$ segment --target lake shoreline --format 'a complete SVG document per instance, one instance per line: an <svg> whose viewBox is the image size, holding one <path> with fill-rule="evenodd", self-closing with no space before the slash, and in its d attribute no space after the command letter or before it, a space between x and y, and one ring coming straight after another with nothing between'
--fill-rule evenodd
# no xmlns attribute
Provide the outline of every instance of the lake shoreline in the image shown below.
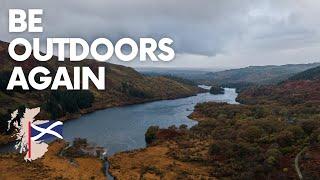
<svg viewBox="0 0 320 180"><path fill-rule="evenodd" d="M147 146L125 151L120 151L110 156L108 156L107 160L109 164L108 173L111 176L117 179L127 179L133 177L137 179L146 176L150 176L156 179L160 176L163 178L172 179L177 176L183 176L178 172L183 172L185 171L192 174L195 170L203 177L210 177L209 169L196 163L185 161L178 161L170 156L168 155L172 149L175 149L178 144L173 140L168 139L168 141L165 140L167 136L170 136L170 131L173 138L175 135L180 136L185 136L184 132L187 131L179 128L170 130L170 128L160 128L159 134L163 139L158 139L158 141L153 144ZM196 109L194 109L186 115L189 119L198 123L206 119L198 114ZM224 102L226 101L214 101L218 103L223 102L221 103L239 104L236 100L237 95L233 97L234 101ZM220 95L209 95L218 97L230 93L230 88L226 88L227 90L226 94ZM164 174L169 167L171 173ZM199 178L197 175L192 178ZM192 106L194 106L200 102L198 102ZM160 163L154 163L156 162L162 162Z"/></svg>
<svg viewBox="0 0 320 180"><path fill-rule="evenodd" d="M103 110L111 108L128 106L153 102L167 100L173 100L190 97L195 96L199 95L197 94L207 93L207 91L206 90L201 88L196 93L188 95L183 95L174 97L162 98L147 99L141 100L134 100L129 102L125 102L117 104L106 104L102 102L100 102L94 103L92 107L84 109L81 109L79 113L67 114L64 116L57 119L58 120L64 122L69 121L76 120L80 118L84 115L87 115L93 113L97 111ZM7 146L7 145L16 141L15 138L10 135L0 135L0 148Z"/></svg>
<svg viewBox="0 0 320 180"><path fill-rule="evenodd" d="M97 106L78 115L79 119L75 118L66 118L64 126L64 140L67 142L71 142L75 137L86 138L90 143L98 145L105 148L109 157L121 152L127 152L133 150L140 150L145 148L144 134L147 128L154 125L164 128L174 125L177 127L184 124L190 127L194 126L198 122L188 116L192 113L194 106L198 103L210 101L234 103L236 95L235 90L229 89L225 95L212 95L208 92L185 96L181 96L173 98L165 98L140 101L132 101L122 105L113 106L106 108L97 108L103 106ZM106 174L110 179L111 175L109 169L110 165L107 158L105 160ZM79 121L70 121L76 119Z"/></svg>
<svg viewBox="0 0 320 180"><path fill-rule="evenodd" d="M80 113L71 114L67 114L67 115L57 119L57 120L62 121L76 120L77 119L84 115L96 112L96 111L103 110L110 108L121 107L135 105L142 104L159 101L168 100L173 100L190 97L195 96L199 95L198 94L207 93L205 92L201 92L199 93L195 93L197 94L179 96L178 97L160 98L152 99L140 100L129 102L121 103L114 105L99 105L99 103L94 104L92 107L80 110Z"/></svg>

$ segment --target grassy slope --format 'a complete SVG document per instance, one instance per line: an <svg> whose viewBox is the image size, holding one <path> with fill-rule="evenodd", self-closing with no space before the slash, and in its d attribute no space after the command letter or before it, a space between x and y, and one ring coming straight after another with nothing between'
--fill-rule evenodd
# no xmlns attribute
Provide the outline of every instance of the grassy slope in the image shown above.
<svg viewBox="0 0 320 180"><path fill-rule="evenodd" d="M140 103L157 100L178 98L195 95L199 90L197 87L185 84L163 77L147 77L142 75L133 69L128 67L106 63L102 63L92 60L85 60L79 63L72 63L66 60L66 62L58 62L56 57L49 61L45 62L40 62L31 57L23 62L17 62L11 59L8 53L8 43L2 42L0 40L0 74L2 73L6 73L10 75L14 66L21 66L26 74L34 67L39 66L47 67L53 74L59 66L66 66L70 74L70 78L73 79L73 66L89 66L94 72L99 66L104 66L106 69L106 90L99 91L91 85L90 91L94 94L94 101L91 108L81 109L80 112L72 114L68 114L58 119L63 120L78 118L82 114L91 112L100 109L130 104ZM15 92L9 95L0 90L0 116L17 109L19 106L24 105L29 108L43 106L47 100L51 90L45 90L43 91L31 91ZM125 91L123 91L123 86L124 84L128 85L135 90L136 94L143 94L140 96L136 96ZM0 135L0 144L4 144L13 139L8 136ZM37 117L40 119L47 119L51 116L42 108L41 114ZM21 47L17 48L17 52L24 51ZM0 80L5 79L3 74Z"/></svg>
<svg viewBox="0 0 320 180"><path fill-rule="evenodd" d="M10 58L7 49L8 44L0 41L0 73L7 72L10 74L14 66L21 66L26 73L34 67L39 66L44 66L51 70L54 73L58 66L67 66L72 80L72 76L73 66L88 66L94 70L101 65L106 67L106 91L99 91L94 87L92 85L90 90L94 93L95 99L93 107L87 110L83 110L83 112L103 108L128 104L145 102L155 100L176 98L194 95L198 92L198 88L177 82L176 81L161 77L146 77L131 68L107 63L99 63L93 60L85 60L80 63L59 62L54 58L47 62L40 62L31 57L24 62L16 62ZM14 93L14 95L7 95L0 91L0 114L6 113L8 109L14 109L23 104L29 107L39 106L42 105L50 91L34 91L19 93ZM123 84L128 84L137 91L145 95L144 97L136 97L121 90ZM18 51L23 51L23 49L19 47Z"/></svg>

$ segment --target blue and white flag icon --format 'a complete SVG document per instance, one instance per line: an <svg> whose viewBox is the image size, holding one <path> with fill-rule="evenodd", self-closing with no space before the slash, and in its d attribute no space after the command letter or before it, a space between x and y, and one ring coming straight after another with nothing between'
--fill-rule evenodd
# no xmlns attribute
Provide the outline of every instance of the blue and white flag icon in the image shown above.
<svg viewBox="0 0 320 180"><path fill-rule="evenodd" d="M60 121L54 121L51 120L47 121L43 122L45 123L34 125L36 124L31 124L31 140L36 141L52 138L58 138L63 139L62 135L62 131L63 123Z"/></svg>

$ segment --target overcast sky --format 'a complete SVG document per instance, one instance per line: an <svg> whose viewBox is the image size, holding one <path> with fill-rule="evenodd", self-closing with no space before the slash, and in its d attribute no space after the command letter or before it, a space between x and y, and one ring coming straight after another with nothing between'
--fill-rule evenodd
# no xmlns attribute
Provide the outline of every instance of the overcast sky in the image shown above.
<svg viewBox="0 0 320 180"><path fill-rule="evenodd" d="M138 61L124 65L136 66L179 67L211 68L222 67L241 67L251 65L261 65L318 62L320 51L320 0L314 0L119 0L115 1L107 0L2 0L0 4L0 40L10 41L16 37L26 37L30 38L38 36L42 38L53 37L78 37L83 38L90 42L99 37L105 37L115 40L125 37L137 38L142 37L152 37L157 39L170 36L174 41L174 48L177 55L173 61L166 63L142 63ZM43 24L45 33L39 34L20 34L8 33L8 11L11 7L24 9L33 8L44 8ZM116 59L112 62L119 63Z"/></svg>

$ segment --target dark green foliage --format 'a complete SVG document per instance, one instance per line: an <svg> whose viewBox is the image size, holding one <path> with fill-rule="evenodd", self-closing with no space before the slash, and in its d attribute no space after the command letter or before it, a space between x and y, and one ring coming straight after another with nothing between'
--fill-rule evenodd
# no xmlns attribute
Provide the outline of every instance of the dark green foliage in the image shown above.
<svg viewBox="0 0 320 180"><path fill-rule="evenodd" d="M241 136L243 138L247 141L252 143L258 140L263 134L264 133L262 129L256 126L250 126L248 127L242 131Z"/></svg>
<svg viewBox="0 0 320 180"><path fill-rule="evenodd" d="M173 80L181 83L184 84L192 86L197 86L197 83L195 81L191 80L176 76L170 75L165 75L163 76L169 79L172 79Z"/></svg>
<svg viewBox="0 0 320 180"><path fill-rule="evenodd" d="M310 140L312 144L319 144L320 142L320 126L318 129L314 130L312 134L310 136Z"/></svg>
<svg viewBox="0 0 320 180"><path fill-rule="evenodd" d="M313 68L302 72L295 75L289 78L289 80L313 80L320 79L320 66Z"/></svg>
<svg viewBox="0 0 320 180"><path fill-rule="evenodd" d="M120 91L126 94L131 97L142 98L148 98L152 97L151 95L142 90L141 90L130 83L128 82L123 82L121 83L121 87Z"/></svg>
<svg viewBox="0 0 320 180"><path fill-rule="evenodd" d="M294 141L294 136L292 132L287 130L284 130L276 134L275 138L277 143L282 147L286 147L292 145L292 144Z"/></svg>
<svg viewBox="0 0 320 180"><path fill-rule="evenodd" d="M220 84L218 85L227 84L257 84L261 85L270 84L276 84L283 81L296 74L318 66L319 66L319 63L312 63L310 64L291 64L279 66L270 65L268 66L251 66L243 68L238 69L234 69L206 74L206 79L209 80L210 84Z"/></svg>
<svg viewBox="0 0 320 180"><path fill-rule="evenodd" d="M253 108L252 111L252 115L256 118L261 118L265 117L266 112L265 112L263 107L259 106L257 106Z"/></svg>
<svg viewBox="0 0 320 180"><path fill-rule="evenodd" d="M54 119L58 118L66 114L67 113L75 113L79 112L80 109L83 109L91 107L93 102L94 102L94 98L93 94L89 91L73 91L60 90L56 91L51 92L45 105L45 109L51 114L51 118Z"/></svg>
<svg viewBox="0 0 320 180"><path fill-rule="evenodd" d="M157 126L150 126L147 130L145 134L145 140L147 144L150 144L156 140L156 135L159 130L159 127Z"/></svg>
<svg viewBox="0 0 320 180"><path fill-rule="evenodd" d="M4 134L7 133L8 124L8 120L9 120L11 119L10 114L10 112L8 112L8 113L4 115L0 115L0 134Z"/></svg>
<svg viewBox="0 0 320 180"><path fill-rule="evenodd" d="M292 125L288 127L287 130L292 133L293 139L296 140L297 140L302 138L306 135L303 129L301 129L303 128L297 125Z"/></svg>
<svg viewBox="0 0 320 180"><path fill-rule="evenodd" d="M7 85L8 85L11 74L10 72L1 72L0 75L1 79L0 77L0 91L6 92Z"/></svg>
<svg viewBox="0 0 320 180"><path fill-rule="evenodd" d="M187 130L188 128L188 126L184 124L183 124L179 126L179 129L182 130Z"/></svg>
<svg viewBox="0 0 320 180"><path fill-rule="evenodd" d="M300 122L300 124L303 130L308 134L314 133L313 132L313 131L320 127L320 123L319 119L314 119L310 120L304 120Z"/></svg>
<svg viewBox="0 0 320 180"><path fill-rule="evenodd" d="M231 151L234 149L231 147L235 145L230 141L226 140L218 140L216 143L217 147L218 145L220 149L219 151L216 151L216 155L218 155L220 153L224 154L228 157L232 156L231 155Z"/></svg>
<svg viewBox="0 0 320 180"><path fill-rule="evenodd" d="M282 154L279 150L279 149L275 147L271 147L270 150L269 148L265 154L265 164L266 162L268 167L269 165L269 168L277 166L279 164L280 158L282 155Z"/></svg>
<svg viewBox="0 0 320 180"><path fill-rule="evenodd" d="M13 95L15 91L16 92L21 92L19 93L23 92L22 88L20 87L15 87L14 90L9 90L11 91L6 90L11 76L11 72L7 71L3 72L0 72L0 91L1 91L8 95Z"/></svg>
<svg viewBox="0 0 320 180"><path fill-rule="evenodd" d="M221 152L221 144L219 144L215 143L211 145L209 149L209 154L212 155L220 154Z"/></svg>
<svg viewBox="0 0 320 180"><path fill-rule="evenodd" d="M255 83L243 82L238 82L232 83L232 82L230 83L221 83L220 86L228 88L235 88L238 93L239 93L248 88L253 86L257 86L256 85Z"/></svg>
<svg viewBox="0 0 320 180"><path fill-rule="evenodd" d="M36 90L30 86L30 90L23 90L22 87L18 86L19 87L14 87L14 89L12 90L7 90L7 86L8 86L11 75L11 71L3 71L5 72L0 72L0 91L1 91L8 95L14 95L15 92L22 93L22 94L27 92L34 91L38 91ZM35 76L35 80L37 83L41 83L40 80L40 74L38 74Z"/></svg>
<svg viewBox="0 0 320 180"><path fill-rule="evenodd" d="M224 88L223 88L219 86L213 86L211 87L209 92L212 94L216 95L220 94L224 94Z"/></svg>

